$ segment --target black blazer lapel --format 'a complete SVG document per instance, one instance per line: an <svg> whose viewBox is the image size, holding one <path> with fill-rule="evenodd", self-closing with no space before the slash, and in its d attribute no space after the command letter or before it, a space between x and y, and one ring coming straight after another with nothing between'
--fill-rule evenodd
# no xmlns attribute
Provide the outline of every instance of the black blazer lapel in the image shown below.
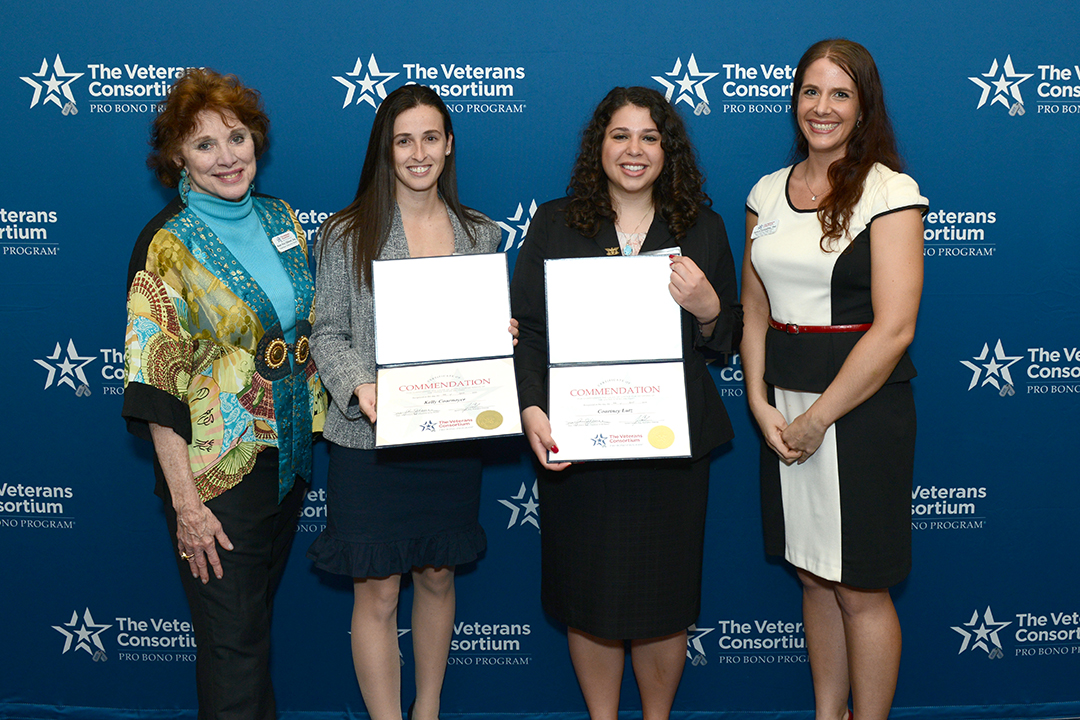
<svg viewBox="0 0 1080 720"><path fill-rule="evenodd" d="M614 225L604 219L597 234L593 240L599 248L598 254L602 256L617 256L621 255L620 246Z"/></svg>
<svg viewBox="0 0 1080 720"><path fill-rule="evenodd" d="M673 238L665 221L658 216L655 216L644 241L640 252L643 254L667 247L673 247L677 245Z"/></svg>

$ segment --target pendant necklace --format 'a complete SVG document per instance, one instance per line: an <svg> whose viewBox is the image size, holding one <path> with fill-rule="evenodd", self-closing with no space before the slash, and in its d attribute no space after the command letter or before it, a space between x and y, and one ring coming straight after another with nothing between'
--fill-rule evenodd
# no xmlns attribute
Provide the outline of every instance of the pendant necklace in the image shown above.
<svg viewBox="0 0 1080 720"><path fill-rule="evenodd" d="M640 229L645 220L653 214L653 209L651 208L641 218L632 233L620 233L626 236L626 243L623 249L623 256L630 256L635 255L639 250L645 238L637 238Z"/></svg>
<svg viewBox="0 0 1080 720"><path fill-rule="evenodd" d="M818 195L808 183L808 171L804 170L804 183L808 189L811 193L812 197L812 201L817 201Z"/></svg>

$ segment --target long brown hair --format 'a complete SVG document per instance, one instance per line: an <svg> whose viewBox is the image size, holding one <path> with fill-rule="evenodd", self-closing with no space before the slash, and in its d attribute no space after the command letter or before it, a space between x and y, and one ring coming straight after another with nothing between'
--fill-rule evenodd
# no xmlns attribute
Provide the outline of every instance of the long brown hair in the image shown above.
<svg viewBox="0 0 1080 720"><path fill-rule="evenodd" d="M864 182L873 165L878 162L897 172L902 171L903 163L897 150L894 132L886 110L883 88L876 65L871 55L861 44L845 39L830 39L817 42L804 53L795 71L791 103L791 112L796 131L793 161L800 161L808 156L808 143L799 126L798 105L805 74L809 66L818 59L827 58L843 70L855 82L861 118L848 139L845 156L833 162L827 171L831 189L821 200L817 212L822 229L821 247L824 251L832 248L846 234L855 207L861 197Z"/></svg>
<svg viewBox="0 0 1080 720"><path fill-rule="evenodd" d="M628 104L647 109L660 134L664 158L663 168L652 189L652 197L656 213L664 220L675 237L681 239L696 221L701 205L711 206L711 201L702 189L704 178L697 165L694 150L681 117L672 105L657 90L641 87L616 87L601 101L583 132L581 145L567 190L571 198L566 211L568 226L591 238L599 231L601 217L615 222L617 218L611 202L608 180L602 166L602 148L607 128L615 112Z"/></svg>
<svg viewBox="0 0 1080 720"><path fill-rule="evenodd" d="M380 254L389 236L394 216L395 198L395 176L393 166L394 122L401 113L421 105L433 107L442 115L445 136L453 136L451 115L435 90L421 85L405 85L391 92L379 106L372 128L355 198L349 205L326 220L320 231L320 237L340 240L344 252L351 256L358 287L364 284L371 286L371 264ZM438 193L449 208L458 218L470 241L475 245L473 227L482 222L484 216L460 203L457 192L455 159L458 143L456 137L437 182ZM331 243L323 243L319 253L324 252Z"/></svg>

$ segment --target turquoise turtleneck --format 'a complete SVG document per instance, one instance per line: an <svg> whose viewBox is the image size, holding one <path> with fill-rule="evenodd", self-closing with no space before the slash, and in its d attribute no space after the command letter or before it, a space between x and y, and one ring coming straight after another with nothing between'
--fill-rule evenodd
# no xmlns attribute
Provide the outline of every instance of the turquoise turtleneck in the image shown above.
<svg viewBox="0 0 1080 720"><path fill-rule="evenodd" d="M187 193L186 200L190 209L208 226L252 277L270 300L280 321L285 340L290 343L295 342L296 311L292 280L282 264L277 250L268 236L255 211L250 186L247 192L239 201L229 201L216 196L194 190Z"/></svg>

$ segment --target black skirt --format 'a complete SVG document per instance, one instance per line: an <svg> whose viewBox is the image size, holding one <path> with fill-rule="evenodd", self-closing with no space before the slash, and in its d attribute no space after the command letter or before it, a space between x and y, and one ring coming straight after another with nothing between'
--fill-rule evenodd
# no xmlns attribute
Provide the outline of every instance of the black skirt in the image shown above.
<svg viewBox="0 0 1080 720"><path fill-rule="evenodd" d="M570 627L604 639L639 639L661 637L684 630L695 622L700 610L702 557L709 472L709 456L696 460L657 460L573 465L562 472L538 471L541 511L542 601L545 611Z"/></svg>
<svg viewBox="0 0 1080 720"><path fill-rule="evenodd" d="M319 569L356 578L385 577L428 566L441 567L453 566L475 560L486 547L486 536L478 521L481 479L481 462L475 444L459 443L379 450L358 450L331 443L327 495L327 526L306 553Z"/></svg>

